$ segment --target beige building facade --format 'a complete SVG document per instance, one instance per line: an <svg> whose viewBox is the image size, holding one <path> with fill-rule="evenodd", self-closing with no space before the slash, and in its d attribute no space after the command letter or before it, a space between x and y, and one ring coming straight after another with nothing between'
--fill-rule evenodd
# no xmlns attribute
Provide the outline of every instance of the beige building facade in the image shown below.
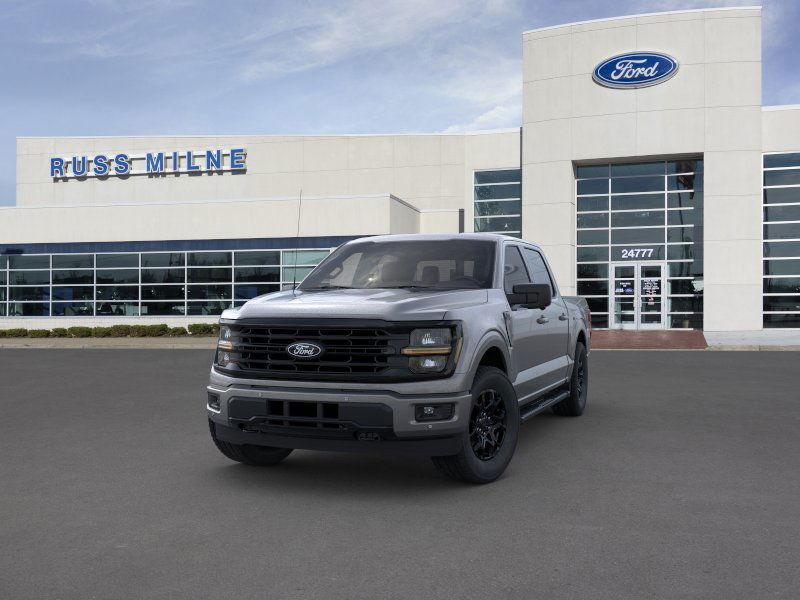
<svg viewBox="0 0 800 600"><path fill-rule="evenodd" d="M761 106L761 8L686 11L625 17L539 29L523 33L523 118L520 128L463 134L400 135L18 138L17 205L0 210L0 327L106 323L114 319L149 322L214 320L223 308L292 283L343 241L366 234L477 231L503 232L535 242L544 247L564 292L588 297L596 327L643 329L696 328L711 331L754 331L766 328L800 328L800 107Z"/></svg>

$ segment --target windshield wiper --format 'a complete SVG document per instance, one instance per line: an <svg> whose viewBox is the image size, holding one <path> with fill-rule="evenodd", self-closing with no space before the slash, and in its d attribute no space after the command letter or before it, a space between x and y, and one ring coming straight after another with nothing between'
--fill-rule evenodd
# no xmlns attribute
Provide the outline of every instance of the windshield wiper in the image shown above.
<svg viewBox="0 0 800 600"><path fill-rule="evenodd" d="M443 289L436 286L424 285L399 285L395 286L383 286L375 289L436 289L440 290Z"/></svg>

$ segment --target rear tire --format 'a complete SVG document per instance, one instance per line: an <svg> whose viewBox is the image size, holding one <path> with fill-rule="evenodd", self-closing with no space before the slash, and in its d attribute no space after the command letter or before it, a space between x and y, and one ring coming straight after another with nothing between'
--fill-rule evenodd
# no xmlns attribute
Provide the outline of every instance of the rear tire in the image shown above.
<svg viewBox="0 0 800 600"><path fill-rule="evenodd" d="M213 422L209 420L209 425L212 439L219 451L226 457L233 461L252 466L269 466L277 464L284 460L293 450L289 448L281 448L251 445L240 445L218 440L215 433L215 428Z"/></svg>
<svg viewBox="0 0 800 600"><path fill-rule="evenodd" d="M497 368L480 366L477 371L472 387L472 399L467 428L463 435L463 447L457 455L431 458L437 469L453 479L479 484L490 483L500 477L510 462L516 447L520 422L516 395L512 385L504 373Z"/></svg>
<svg viewBox="0 0 800 600"><path fill-rule="evenodd" d="M570 381L570 396L552 407L554 413L561 416L569 416L574 417L579 416L584 412L588 393L589 371L588 355L585 347L583 343L579 341L576 346L575 360Z"/></svg>

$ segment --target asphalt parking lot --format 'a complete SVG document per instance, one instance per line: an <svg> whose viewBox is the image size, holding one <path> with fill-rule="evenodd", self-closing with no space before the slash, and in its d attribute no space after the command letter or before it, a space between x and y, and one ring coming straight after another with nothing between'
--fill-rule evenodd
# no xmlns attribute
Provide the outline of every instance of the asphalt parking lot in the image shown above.
<svg viewBox="0 0 800 600"><path fill-rule="evenodd" d="M256 470L226 461L210 443L203 408L209 351L153 350L1 350L0 495L0 597L5 599L174 598L526 598L725 598L796 598L800 584L800 398L797 385L800 354L792 352L593 352L589 407L579 420L542 415L524 426L515 459L500 482L480 487L457 484L439 475L427 459L296 452L279 467Z"/></svg>

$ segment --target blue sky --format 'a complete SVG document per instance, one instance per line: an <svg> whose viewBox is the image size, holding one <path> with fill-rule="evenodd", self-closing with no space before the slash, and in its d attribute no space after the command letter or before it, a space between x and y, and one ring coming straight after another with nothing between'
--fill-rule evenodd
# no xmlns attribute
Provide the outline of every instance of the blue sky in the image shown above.
<svg viewBox="0 0 800 600"><path fill-rule="evenodd" d="M70 1L0 0L0 50L3 60L0 99L0 204L14 204L15 136L21 136L432 132L516 127L521 123L521 33L528 29L567 22L628 14L703 7L753 5L754 1L652 0L483 0L434 0L323 2L140 0L128 3L115 0ZM800 73L795 58L800 55L800 0L764 0L764 105L800 103Z"/></svg>

